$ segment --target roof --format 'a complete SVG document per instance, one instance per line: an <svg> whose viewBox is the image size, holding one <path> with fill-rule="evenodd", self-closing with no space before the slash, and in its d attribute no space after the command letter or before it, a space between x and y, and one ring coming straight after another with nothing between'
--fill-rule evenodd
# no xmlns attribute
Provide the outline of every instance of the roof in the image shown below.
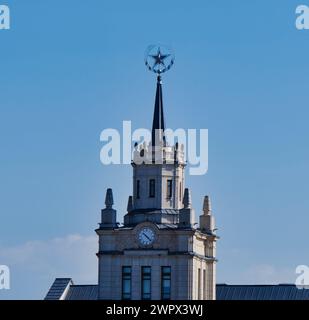
<svg viewBox="0 0 309 320"><path fill-rule="evenodd" d="M217 300L309 300L309 289L299 289L293 284L265 285L237 285L217 284L216 289L216 296ZM44 300L97 300L98 294L98 285L74 285L72 279L68 278L57 278L54 282L47 295Z"/></svg>
<svg viewBox="0 0 309 320"><path fill-rule="evenodd" d="M135 209L131 211L130 210L130 214L146 214L144 213L153 214L167 214L176 215L180 213L179 209L172 209L154 208L146 208L142 209L143 208L139 209Z"/></svg>
<svg viewBox="0 0 309 320"><path fill-rule="evenodd" d="M45 300L97 300L98 294L98 285L74 285L71 278L56 278L45 298Z"/></svg>
<svg viewBox="0 0 309 320"><path fill-rule="evenodd" d="M217 284L216 289L216 296L217 300L309 300L309 289L299 289L293 284L266 285L237 285Z"/></svg>
<svg viewBox="0 0 309 320"><path fill-rule="evenodd" d="M45 300L61 300L65 298L64 293L68 290L71 285L73 285L73 282L71 278L56 278L50 289L47 294L45 298Z"/></svg>
<svg viewBox="0 0 309 320"><path fill-rule="evenodd" d="M66 300L97 300L98 296L98 285L71 285L66 297Z"/></svg>

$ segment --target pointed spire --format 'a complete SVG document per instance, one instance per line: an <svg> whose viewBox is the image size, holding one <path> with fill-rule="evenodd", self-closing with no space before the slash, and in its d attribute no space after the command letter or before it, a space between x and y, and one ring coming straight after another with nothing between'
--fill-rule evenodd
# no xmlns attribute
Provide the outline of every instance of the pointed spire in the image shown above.
<svg viewBox="0 0 309 320"><path fill-rule="evenodd" d="M205 196L204 199L203 205L203 209L204 215L211 215L211 203L210 198L209 196Z"/></svg>
<svg viewBox="0 0 309 320"><path fill-rule="evenodd" d="M184 193L183 202L184 208L191 208L192 201L191 200L191 193L189 189L187 188L186 187Z"/></svg>
<svg viewBox="0 0 309 320"><path fill-rule="evenodd" d="M114 203L113 200L113 193L111 188L108 188L106 192L105 202L106 208L110 209L110 207L111 209Z"/></svg>
<svg viewBox="0 0 309 320"><path fill-rule="evenodd" d="M157 140L157 142L162 141L163 138L163 142L165 145L165 139L164 132L165 128L164 117L163 106L162 85L161 77L160 74L157 78L157 84L155 102L152 130L152 146L155 146L156 142L156 135L158 135Z"/></svg>
<svg viewBox="0 0 309 320"><path fill-rule="evenodd" d="M205 231L213 233L215 229L215 220L213 215L212 214L210 198L209 196L205 196L204 198L203 207L203 214L199 216L200 224L200 229Z"/></svg>
<svg viewBox="0 0 309 320"><path fill-rule="evenodd" d="M101 218L100 229L113 229L118 227L118 223L116 222L117 216L117 212L112 207L114 203L113 200L113 193L111 188L108 188L106 191L105 203L106 207L105 208L101 210Z"/></svg>
<svg viewBox="0 0 309 320"><path fill-rule="evenodd" d="M127 208L127 212L131 212L133 209L133 197L131 196L129 196L128 201Z"/></svg>

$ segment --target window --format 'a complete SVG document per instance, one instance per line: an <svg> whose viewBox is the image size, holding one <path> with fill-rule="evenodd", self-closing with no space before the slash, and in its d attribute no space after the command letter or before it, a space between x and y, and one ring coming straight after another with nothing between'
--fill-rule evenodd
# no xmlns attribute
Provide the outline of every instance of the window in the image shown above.
<svg viewBox="0 0 309 320"><path fill-rule="evenodd" d="M122 269L122 299L125 300L131 300L131 284L132 274L132 270L130 266L123 266Z"/></svg>
<svg viewBox="0 0 309 320"><path fill-rule="evenodd" d="M179 190L179 194L180 196L179 197L181 202L182 200L182 184L180 181Z"/></svg>
<svg viewBox="0 0 309 320"><path fill-rule="evenodd" d="M203 299L206 300L206 271L204 268L203 273Z"/></svg>
<svg viewBox="0 0 309 320"><path fill-rule="evenodd" d="M163 266L162 268L161 266L161 299L164 300L170 300L171 298L171 267L167 266Z"/></svg>
<svg viewBox="0 0 309 320"><path fill-rule="evenodd" d="M172 181L173 180L169 179L167 181L167 197L169 200L172 196Z"/></svg>
<svg viewBox="0 0 309 320"><path fill-rule="evenodd" d="M144 300L150 300L151 298L151 267L147 266L143 266L141 270L142 271L141 274L141 299Z"/></svg>
<svg viewBox="0 0 309 320"><path fill-rule="evenodd" d="M136 198L139 199L140 197L140 180L137 180L136 183Z"/></svg>
<svg viewBox="0 0 309 320"><path fill-rule="evenodd" d="M149 182L149 197L153 197L151 198L155 197L155 179L150 179Z"/></svg>
<svg viewBox="0 0 309 320"><path fill-rule="evenodd" d="M199 297L196 299L201 300L201 270L202 269L198 268L198 285L197 290L198 290L197 294L198 293L197 297Z"/></svg>

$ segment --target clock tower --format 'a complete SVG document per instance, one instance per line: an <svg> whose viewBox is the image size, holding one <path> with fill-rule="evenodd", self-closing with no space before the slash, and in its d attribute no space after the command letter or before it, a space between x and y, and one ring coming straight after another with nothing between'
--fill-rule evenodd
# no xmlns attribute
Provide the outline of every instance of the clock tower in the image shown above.
<svg viewBox="0 0 309 320"><path fill-rule="evenodd" d="M216 277L216 239L215 229L209 196L204 196L203 211L200 217L198 227L195 221L195 214L192 204L190 190L185 187L185 172L184 147L177 143L173 146L168 145L165 136L165 125L163 107L162 82L161 75L173 65L174 58L172 53L164 53L163 48L151 46L148 51L145 61L148 68L157 74L157 81L152 130L152 138L150 142L135 146L132 162L133 174L133 193L128 199L127 212L124 217L123 225L117 223L112 190L108 189L106 193L105 207L102 211L100 224L96 232L99 237L99 250L97 254L99 263L98 299L127 300L210 300L215 299Z"/></svg>

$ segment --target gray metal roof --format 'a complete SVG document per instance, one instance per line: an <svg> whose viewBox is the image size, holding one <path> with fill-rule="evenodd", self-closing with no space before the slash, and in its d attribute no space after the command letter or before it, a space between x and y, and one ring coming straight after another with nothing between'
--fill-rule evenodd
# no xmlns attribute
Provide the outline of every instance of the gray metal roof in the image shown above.
<svg viewBox="0 0 309 320"><path fill-rule="evenodd" d="M216 289L216 296L217 300L309 300L309 289L298 289L295 285L291 284L267 285L237 285L217 284Z"/></svg>
<svg viewBox="0 0 309 320"><path fill-rule="evenodd" d="M63 294L68 286L73 285L72 279L70 278L56 278L50 289L47 294L45 298L45 300L60 300Z"/></svg>
<svg viewBox="0 0 309 320"><path fill-rule="evenodd" d="M217 284L216 289L216 296L217 300L309 300L309 289L298 289L295 285L291 284L269 285L237 285ZM62 298L66 300L97 300L98 296L98 285L74 285L71 278L57 278L54 282L44 300L58 300Z"/></svg>
<svg viewBox="0 0 309 320"><path fill-rule="evenodd" d="M172 224L157 224L155 225L159 228L157 229L178 229L178 225Z"/></svg>
<svg viewBox="0 0 309 320"><path fill-rule="evenodd" d="M56 278L45 298L45 300L58 300L62 299L67 300L97 300L98 294L98 285L74 285L71 278Z"/></svg>
<svg viewBox="0 0 309 320"><path fill-rule="evenodd" d="M152 208L149 208L145 209L135 209L129 212L132 214L142 214L146 213L159 214L170 214L175 215L179 214L179 210L177 209L168 209Z"/></svg>
<svg viewBox="0 0 309 320"><path fill-rule="evenodd" d="M71 285L67 295L65 299L68 300L97 300L98 296L98 286L96 285Z"/></svg>

